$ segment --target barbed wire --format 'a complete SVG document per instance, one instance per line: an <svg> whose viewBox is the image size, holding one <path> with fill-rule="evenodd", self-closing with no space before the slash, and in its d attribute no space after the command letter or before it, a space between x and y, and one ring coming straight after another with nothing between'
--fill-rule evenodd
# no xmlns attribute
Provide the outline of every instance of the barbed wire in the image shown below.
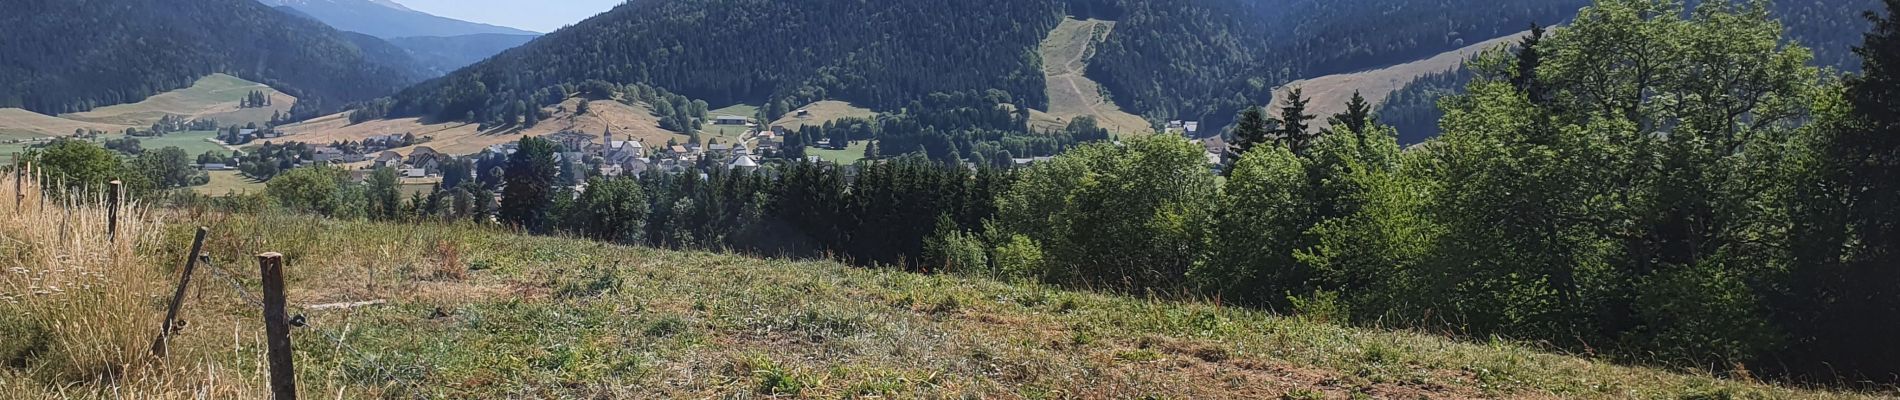
<svg viewBox="0 0 1900 400"><path fill-rule="evenodd" d="M404 385L414 390L413 397L424 398L427 391L424 387L410 380L403 379L381 363L374 357L354 346L347 343L341 336L315 326L311 320L301 313L295 313L292 326L303 328L321 334L340 349L344 349L383 376L386 380ZM261 297L253 296L237 278L235 274L214 264L208 255L200 255L200 262L217 276L229 284L243 301L260 308L264 305Z"/></svg>

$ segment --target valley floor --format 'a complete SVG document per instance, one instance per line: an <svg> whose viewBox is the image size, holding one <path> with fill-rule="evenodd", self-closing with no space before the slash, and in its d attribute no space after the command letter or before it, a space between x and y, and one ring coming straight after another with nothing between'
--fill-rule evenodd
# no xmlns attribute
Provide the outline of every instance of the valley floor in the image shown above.
<svg viewBox="0 0 1900 400"><path fill-rule="evenodd" d="M34 332L0 345L0 397L262 398L267 391L254 254L284 254L292 313L307 316L308 326L292 330L299 390L317 398L1852 398L1860 395L1791 389L1652 368L1625 367L1503 343L1466 343L1423 333L1365 330L1201 302L1084 292L954 275L925 275L831 264L616 246L572 239L524 236L468 225L357 223L267 214L247 217L181 211L138 213L119 246L101 236L51 233L64 228L93 233L101 228L96 208L62 218L57 211L19 213L0 203L0 248L10 255L0 278L0 333ZM181 317L189 323L174 340L168 364L145 355L195 226L208 226L211 263L199 267ZM30 295L24 288L49 282L74 282L66 273L99 273L58 293ZM387 299L387 304L320 310L310 305ZM45 344L36 351L16 351L30 341Z"/></svg>

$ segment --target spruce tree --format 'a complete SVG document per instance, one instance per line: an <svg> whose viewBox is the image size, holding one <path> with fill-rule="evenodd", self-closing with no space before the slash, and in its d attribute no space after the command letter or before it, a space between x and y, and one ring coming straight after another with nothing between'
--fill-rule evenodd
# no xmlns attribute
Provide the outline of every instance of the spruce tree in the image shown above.
<svg viewBox="0 0 1900 400"><path fill-rule="evenodd" d="M1346 111L1332 117L1332 121L1335 126L1342 126L1354 134L1363 134L1374 121L1371 105L1367 102L1360 92L1356 91L1346 105Z"/></svg>
<svg viewBox="0 0 1900 400"><path fill-rule="evenodd" d="M1516 73L1512 78L1512 83L1519 91L1524 92L1534 104L1543 104L1547 98L1544 88L1538 84L1536 70L1542 63L1542 55L1537 47L1542 41L1546 32L1545 27L1533 23L1529 35L1520 41L1516 59Z"/></svg>
<svg viewBox="0 0 1900 400"><path fill-rule="evenodd" d="M1307 156L1316 136L1311 132L1309 122L1317 117L1307 114L1306 109L1310 100L1304 98L1302 88L1294 88L1290 92L1288 97L1281 109L1281 116L1278 120L1281 127L1279 139L1291 150L1297 155Z"/></svg>
<svg viewBox="0 0 1900 400"><path fill-rule="evenodd" d="M1824 366L1829 370L1854 371L1855 376L1888 377L1900 372L1900 328L1900 16L1900 0L1885 0L1888 16L1869 15L1875 25L1856 51L1863 59L1863 74L1846 79L1845 101L1850 108L1844 120L1823 130L1810 151L1813 165L1798 187L1803 192L1795 206L1793 238L1797 269L1794 279L1800 300L1792 308L1794 317L1787 325L1800 328L1805 346L1792 351L1809 367Z"/></svg>
<svg viewBox="0 0 1900 400"><path fill-rule="evenodd" d="M1232 132L1233 142L1231 146L1232 158L1237 158L1247 153L1255 147L1268 141L1273 129L1271 121L1262 107L1251 106L1242 111Z"/></svg>
<svg viewBox="0 0 1900 400"><path fill-rule="evenodd" d="M559 169L555 164L554 155L558 146L550 140L531 137L522 139L516 152L510 156L504 175L505 185L503 189L500 209L501 219L505 224L526 229L533 232L546 232L549 227L547 223L549 205L553 203L554 192L552 187Z"/></svg>

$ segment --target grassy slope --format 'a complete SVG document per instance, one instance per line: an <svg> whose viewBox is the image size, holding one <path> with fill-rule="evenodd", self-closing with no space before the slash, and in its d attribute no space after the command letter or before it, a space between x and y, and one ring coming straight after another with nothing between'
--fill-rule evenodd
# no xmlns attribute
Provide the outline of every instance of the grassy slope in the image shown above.
<svg viewBox="0 0 1900 400"><path fill-rule="evenodd" d="M1076 117L1087 115L1096 117L1100 126L1118 134L1133 134L1152 131L1151 125L1142 117L1122 111L1117 105L1103 97L1099 84L1081 74L1087 66L1094 35L1097 29L1112 33L1113 21L1091 20L1077 20L1069 17L1051 31L1039 47L1047 84L1046 92L1050 102L1049 110L1032 114L1032 128L1039 130L1059 130Z"/></svg>
<svg viewBox="0 0 1900 400"><path fill-rule="evenodd" d="M1489 40L1420 60L1373 70L1324 76L1291 82L1274 89L1275 103L1269 109L1269 115L1279 116L1281 102L1289 95L1291 88L1301 88L1303 94L1310 102L1306 112L1320 117L1314 120L1315 127L1331 126L1328 117L1345 111L1345 105L1355 91L1360 92L1375 109L1395 92L1423 75L1448 71L1461 68L1466 60L1488 50L1515 43L1530 32L1526 31Z"/></svg>
<svg viewBox="0 0 1900 400"><path fill-rule="evenodd" d="M173 133L160 137L146 137L138 138L143 149L154 150L166 147L179 147L194 159L198 155L208 151L217 151L228 155L229 151L220 145L206 140L217 136L215 131L187 131ZM35 143L31 142L22 142L12 143L0 142L0 161L10 161L10 154L17 152L24 152L27 146ZM104 140L122 138L124 134L105 134L93 140L97 143L103 143Z"/></svg>
<svg viewBox="0 0 1900 400"><path fill-rule="evenodd" d="M343 140L359 141L372 136L392 134L412 133L419 137L433 137L432 141L420 145L454 155L475 154L492 145L517 141L526 136L541 136L567 130L574 130L597 136L610 127L618 140L641 139L651 147L657 147L670 139L685 141L686 136L659 128L658 119L644 103L631 105L609 100L591 101L589 114L577 115L572 112L578 108L579 98L570 98L558 106L549 108L553 116L542 121L533 128L512 130L491 129L482 132L477 124L455 121L431 123L415 118L376 120L355 124L350 123L346 113L326 116L278 128L287 135L277 140L281 142L294 141L325 144ZM412 148L392 149L406 156Z"/></svg>
<svg viewBox="0 0 1900 400"><path fill-rule="evenodd" d="M844 149L840 150L827 149L814 146L810 146L806 147L806 156L817 156L824 160L844 164L853 164L863 159L864 152L871 142L868 141L854 141Z"/></svg>
<svg viewBox="0 0 1900 400"><path fill-rule="evenodd" d="M772 125L779 125L795 129L801 126L809 125L820 126L827 122L845 118L862 118L869 119L878 115L875 111L865 108L855 106L847 102L839 101L820 101L798 108L808 112L808 116L800 117L795 113L790 113L773 122Z"/></svg>
<svg viewBox="0 0 1900 400"><path fill-rule="evenodd" d="M262 192L265 187L264 183L242 175L237 171L207 171L210 179L206 185L202 185L190 188L195 192L210 196L221 196L234 193L242 194Z"/></svg>
<svg viewBox="0 0 1900 400"><path fill-rule="evenodd" d="M255 123L262 125L276 112L287 112L296 102L296 98L275 90L266 85L223 74L214 74L201 78L189 87L159 94L139 102L98 108L87 112L62 114L61 118L87 122L139 126L147 126L167 115L185 116L189 119L208 119L218 121L220 125ZM240 100L250 92L262 90L271 98L271 106L255 108L238 108Z"/></svg>
<svg viewBox="0 0 1900 400"><path fill-rule="evenodd" d="M290 305L311 323L293 332L301 391L310 395L367 398L414 395L462 398L707 398L743 394L791 394L820 398L878 395L900 398L977 397L1020 398L1253 398L1368 395L1379 398L1573 397L1646 398L1697 395L1808 398L1852 397L1593 362L1502 343L1468 344L1422 334L1354 329L1197 302L1163 301L970 278L854 268L827 262L796 262L613 246L578 240L522 236L464 226L353 223L280 216L226 218L209 214L196 220L177 217L139 242L140 267L119 266L101 301L47 304L58 296L0 304L0 314L75 322L54 335L81 344L98 331L114 335L107 345L43 355L29 372L0 366L0 398L57 397L44 377L85 376L86 365L126 363L122 388L89 383L68 387L68 395L105 390L132 397L259 397L263 390L260 314L237 293L257 293L252 255L272 250L286 255ZM202 270L183 317L192 324L174 341L171 364L146 364L139 355L160 307L148 299L169 289L170 269L196 225L213 227L207 249L215 262ZM85 257L56 264L43 244L57 216L26 213L38 223L0 223L6 246L22 246L27 268L68 268L128 258ZM305 305L384 298L389 305L342 310L304 310ZM0 203L0 219L19 217ZM8 314L18 308L62 312Z"/></svg>
<svg viewBox="0 0 1900 400"><path fill-rule="evenodd" d="M56 136L64 136L73 134L75 129L81 128L112 132L120 132L131 126L79 121L50 116L16 108L0 108L0 141L24 140Z"/></svg>
<svg viewBox="0 0 1900 400"><path fill-rule="evenodd" d="M27 141L70 135L78 128L120 133L130 127L145 129L165 115L183 116L189 119L207 119L217 121L220 125L265 124L275 112L288 110L296 102L295 98L264 85L223 74L213 74L202 78L189 87L155 95L139 102L98 108L87 112L50 116L14 108L0 109L0 161L11 162L9 154L25 147ZM174 141L159 139L169 144L155 145L146 139L145 147L152 148L176 145L195 155L217 147L209 143L199 143L192 140ZM239 109L239 100L254 90L263 90L274 101L270 107Z"/></svg>

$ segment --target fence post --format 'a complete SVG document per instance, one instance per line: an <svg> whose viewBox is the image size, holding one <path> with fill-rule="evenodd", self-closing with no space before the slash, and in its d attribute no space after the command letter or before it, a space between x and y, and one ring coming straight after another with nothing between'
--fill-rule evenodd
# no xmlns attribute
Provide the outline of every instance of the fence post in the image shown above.
<svg viewBox="0 0 1900 400"><path fill-rule="evenodd" d="M122 195L122 182L118 180L109 181L108 214L108 236L109 242L116 242L116 230L118 223L118 215L120 199Z"/></svg>
<svg viewBox="0 0 1900 400"><path fill-rule="evenodd" d="M169 304L165 318L162 324L162 329L151 350L156 356L163 357L168 353L167 343L170 335L174 330L174 324L183 301L204 242L208 232L208 228L202 226L197 229L196 234L180 276L179 283Z"/></svg>
<svg viewBox="0 0 1900 400"><path fill-rule="evenodd" d="M272 398L276 400L295 400L296 394L291 344L289 334L290 322L285 309L285 297L281 254L272 252L258 255L263 284L263 315L265 319Z"/></svg>
<svg viewBox="0 0 1900 400"><path fill-rule="evenodd" d="M14 163L13 171L14 175L16 198L15 211L17 215L22 212L22 203L25 197L23 182L24 171L22 169L22 164L19 153L15 152L11 156Z"/></svg>

